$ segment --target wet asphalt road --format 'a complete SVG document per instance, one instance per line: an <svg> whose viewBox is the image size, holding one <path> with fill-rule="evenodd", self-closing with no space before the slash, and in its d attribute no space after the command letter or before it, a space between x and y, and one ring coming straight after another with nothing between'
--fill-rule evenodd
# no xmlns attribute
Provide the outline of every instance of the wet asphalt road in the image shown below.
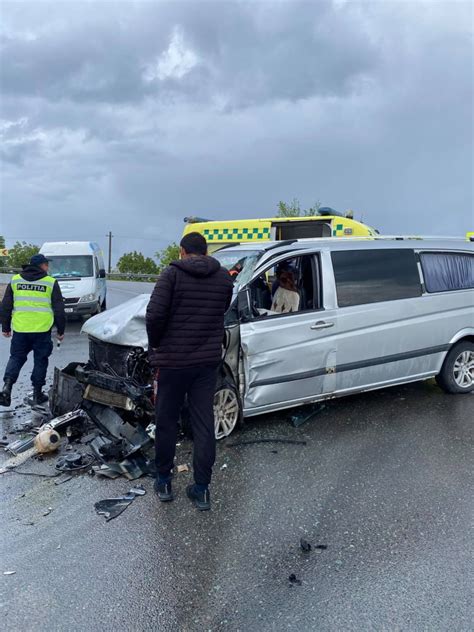
<svg viewBox="0 0 474 632"><path fill-rule="evenodd" d="M178 474L175 480L176 502L162 506L153 495L151 479L142 481L149 494L136 500L121 516L108 523L94 513L93 502L125 492L133 485L124 479L110 481L80 476L57 487L52 479L7 473L0 477L2 500L1 534L2 621L4 630L125 630L130 631L273 630L471 630L473 617L472 496L473 396L446 396L431 382L374 392L330 402L325 410L297 430L290 425L283 413L249 420L244 430L219 445L214 481L212 513L198 514L183 495L191 474ZM74 322L62 347L52 358L58 365L87 357L87 346ZM307 445L261 444L231 447L233 440L276 437L304 440ZM128 299L143 284L111 284L109 305ZM40 462L30 460L18 470L52 473L56 456ZM178 449L178 463L190 463L191 444L185 441ZM9 343L0 340L0 369L5 363ZM309 554L299 550L301 536L314 545ZM302 585L291 585L288 579L293 572ZM27 389L28 375L25 369L20 391ZM17 419L26 413L17 409Z"/></svg>

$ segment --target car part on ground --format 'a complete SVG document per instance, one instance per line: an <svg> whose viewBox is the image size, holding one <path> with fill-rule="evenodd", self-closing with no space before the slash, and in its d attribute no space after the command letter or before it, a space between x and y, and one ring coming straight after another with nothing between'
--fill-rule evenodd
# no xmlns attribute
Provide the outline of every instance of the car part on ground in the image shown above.
<svg viewBox="0 0 474 632"><path fill-rule="evenodd" d="M55 469L60 472L77 473L83 472L89 469L95 461L95 456L90 454L82 454L78 452L72 452L61 457L56 461Z"/></svg>
<svg viewBox="0 0 474 632"><path fill-rule="evenodd" d="M66 413L76 408L79 408L82 401L84 388L82 384L75 378L75 370L81 363L74 362L69 364L63 369L59 369L55 367L52 387L49 392L49 406L52 414L56 417Z"/></svg>
<svg viewBox="0 0 474 632"><path fill-rule="evenodd" d="M50 428L46 428L37 434L34 440L34 445L38 453L41 454L52 452L58 449L60 445L60 437L59 433L55 430Z"/></svg>
<svg viewBox="0 0 474 632"><path fill-rule="evenodd" d="M137 486L131 489L130 489L128 493L120 497L114 498L110 498L99 501L94 504L96 511L99 515L104 515L107 522L115 518L119 515L134 501L137 496L142 496L146 494L146 490L141 486Z"/></svg>
<svg viewBox="0 0 474 632"><path fill-rule="evenodd" d="M316 404L307 405L299 407L292 411L288 418L293 427L299 427L321 412L326 408L325 404L316 403Z"/></svg>
<svg viewBox="0 0 474 632"><path fill-rule="evenodd" d="M86 418L86 414L81 408L64 414L51 420L39 428L38 429L36 434L48 429L57 431L65 429L69 426L78 424L79 425L84 425ZM25 451L34 446L35 439L35 435L22 439L16 440L7 445L5 449L12 454L15 455Z"/></svg>

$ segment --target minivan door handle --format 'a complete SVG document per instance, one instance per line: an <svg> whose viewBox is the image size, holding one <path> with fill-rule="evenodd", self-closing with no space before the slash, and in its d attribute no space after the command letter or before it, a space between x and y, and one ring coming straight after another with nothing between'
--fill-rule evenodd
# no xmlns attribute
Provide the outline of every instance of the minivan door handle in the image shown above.
<svg viewBox="0 0 474 632"><path fill-rule="evenodd" d="M313 330L317 330L322 329L329 328L334 326L334 323L326 322L322 321L318 321L310 327Z"/></svg>

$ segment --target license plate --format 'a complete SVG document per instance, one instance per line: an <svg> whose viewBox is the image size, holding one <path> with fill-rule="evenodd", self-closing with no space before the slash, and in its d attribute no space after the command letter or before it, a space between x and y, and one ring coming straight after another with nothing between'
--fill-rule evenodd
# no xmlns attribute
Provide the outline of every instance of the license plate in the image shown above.
<svg viewBox="0 0 474 632"><path fill-rule="evenodd" d="M65 313L71 313L73 312L73 308L65 308Z"/></svg>

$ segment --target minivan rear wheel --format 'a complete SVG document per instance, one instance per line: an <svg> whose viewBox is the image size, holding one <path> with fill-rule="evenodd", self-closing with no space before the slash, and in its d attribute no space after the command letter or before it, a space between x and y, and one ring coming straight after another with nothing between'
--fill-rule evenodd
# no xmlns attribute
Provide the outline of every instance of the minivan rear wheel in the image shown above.
<svg viewBox="0 0 474 632"><path fill-rule="evenodd" d="M474 389L474 343L466 340L460 342L453 346L447 355L440 373L436 377L436 381L441 388L448 393L453 394L471 393Z"/></svg>

